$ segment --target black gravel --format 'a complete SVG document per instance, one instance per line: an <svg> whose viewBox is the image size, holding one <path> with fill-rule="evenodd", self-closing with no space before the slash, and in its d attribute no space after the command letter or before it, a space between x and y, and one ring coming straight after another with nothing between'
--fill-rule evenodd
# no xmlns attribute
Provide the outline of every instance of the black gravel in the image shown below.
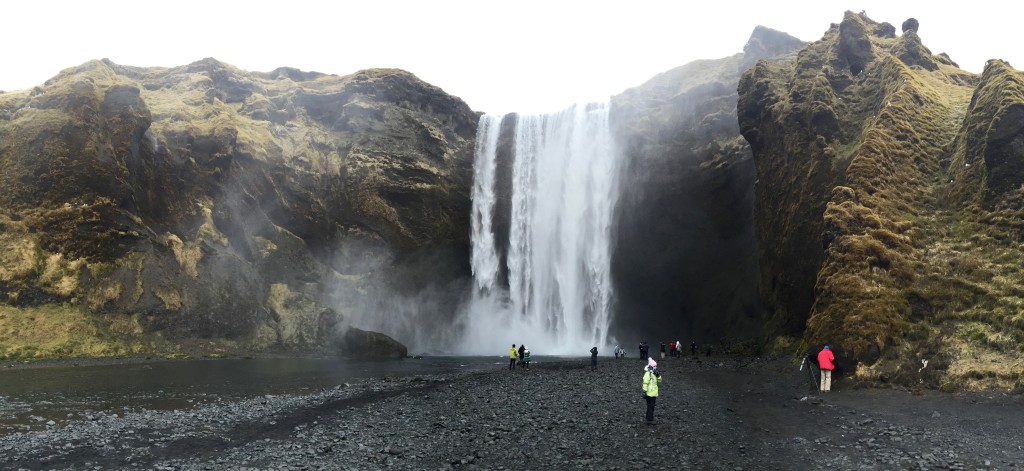
<svg viewBox="0 0 1024 471"><path fill-rule="evenodd" d="M646 425L640 387L642 368L640 359L601 359L598 371L590 371L588 357L576 362L536 364L532 369L369 380L304 395L263 396L235 402L206 403L189 410L96 414L84 420L55 424L42 431L0 436L0 469L525 469L583 469L848 470L1024 469L1024 400L1019 394L979 393L958 395L850 388L841 380L828 395L814 395L805 376L785 360L687 357L660 361L664 377L654 425Z"/></svg>

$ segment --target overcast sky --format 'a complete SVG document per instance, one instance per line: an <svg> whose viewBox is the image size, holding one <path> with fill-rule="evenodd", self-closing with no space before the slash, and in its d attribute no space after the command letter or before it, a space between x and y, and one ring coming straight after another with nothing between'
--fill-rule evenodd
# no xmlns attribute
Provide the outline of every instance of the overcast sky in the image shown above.
<svg viewBox="0 0 1024 471"><path fill-rule="evenodd" d="M345 75L370 66L403 68L465 100L475 110L492 113L553 111L578 101L603 100L664 71L697 59L716 59L739 52L756 24L784 31L806 41L818 40L831 23L841 21L844 10L865 11L873 20L891 22L899 33L901 23L910 16L920 20L920 36L933 53L946 52L964 69L979 73L988 58L1002 58L1018 68L1024 67L1024 48L1018 30L1024 8L1013 2L992 6L994 2L957 2L955 9L940 1L686 1L534 1L442 0L278 1L72 1L18 0L1 4L0 90L17 90L39 85L62 69L104 57L123 65L175 67L210 56L246 70L268 71L281 66Z"/></svg>

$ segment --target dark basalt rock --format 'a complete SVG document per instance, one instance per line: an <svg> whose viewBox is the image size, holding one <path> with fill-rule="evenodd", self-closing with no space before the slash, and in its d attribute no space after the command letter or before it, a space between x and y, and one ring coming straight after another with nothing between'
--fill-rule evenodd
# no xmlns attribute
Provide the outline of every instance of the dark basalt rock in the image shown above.
<svg viewBox="0 0 1024 471"><path fill-rule="evenodd" d="M765 316L756 298L756 258L752 214L755 175L749 147L740 137L735 115L736 85L744 68L760 60L775 61L790 57L803 43L790 35L760 26L754 29L743 53L717 60L698 61L663 73L641 85L612 98L611 126L625 152L626 161L621 178L622 191L616 215L615 249L612 261L617 301L624 313L615 319L611 330L620 338L636 339L655 338L663 332L685 332L699 339L717 338L750 339L757 336Z"/></svg>
<svg viewBox="0 0 1024 471"><path fill-rule="evenodd" d="M313 348L326 342L317 327L324 308L336 309L343 319L357 318L366 285L385 285L402 276L404 260L415 260L422 251L445 254L431 260L438 276L402 286L414 293L428 284L468 276L468 228L473 141L477 116L461 101L399 69L373 69L342 77L282 68L269 73L250 73L211 58L171 69L121 66L105 59L68 69L35 90L0 94L0 216L0 282L6 287L0 301L22 305L54 299L66 310L94 317L102 330L113 319L99 316L136 314L139 339L158 334L173 341L206 338L252 349ZM44 278L25 267L48 266ZM119 346L117 334L106 340Z"/></svg>
<svg viewBox="0 0 1024 471"><path fill-rule="evenodd" d="M919 21L914 18L909 18L903 22L901 26L902 33L910 32L917 33L919 26Z"/></svg>
<svg viewBox="0 0 1024 471"><path fill-rule="evenodd" d="M338 351L347 357L365 359L393 359L404 358L408 356L408 351L405 346L386 335L375 332L366 331L355 328L348 328L335 343Z"/></svg>

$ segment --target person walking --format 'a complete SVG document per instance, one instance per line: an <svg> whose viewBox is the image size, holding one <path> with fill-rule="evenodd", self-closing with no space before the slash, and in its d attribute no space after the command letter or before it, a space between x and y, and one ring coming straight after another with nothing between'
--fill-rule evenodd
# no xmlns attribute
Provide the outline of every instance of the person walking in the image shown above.
<svg viewBox="0 0 1024 471"><path fill-rule="evenodd" d="M825 345L822 350L818 353L817 358L818 363L821 374L820 377L820 391L825 392L829 392L831 387L831 375L834 368L834 356L830 349L829 345Z"/></svg>
<svg viewBox="0 0 1024 471"><path fill-rule="evenodd" d="M645 343L641 342L638 347L639 351L640 358L642 359L646 358L646 355L644 353L644 344Z"/></svg>
<svg viewBox="0 0 1024 471"><path fill-rule="evenodd" d="M519 366L523 366L524 363L523 358L525 350L525 344L521 344L519 347L518 352Z"/></svg>
<svg viewBox="0 0 1024 471"><path fill-rule="evenodd" d="M679 357L682 357L682 345L680 340L675 341L675 348L676 352Z"/></svg>
<svg viewBox="0 0 1024 471"><path fill-rule="evenodd" d="M516 346L517 345L513 344L509 351L509 355L510 361L509 366L509 370L514 370L516 365L517 357L517 353Z"/></svg>
<svg viewBox="0 0 1024 471"><path fill-rule="evenodd" d="M697 344L694 342L696 341L691 341L691 356L696 356L696 354Z"/></svg>
<svg viewBox="0 0 1024 471"><path fill-rule="evenodd" d="M596 370L597 364L597 360L598 350L595 345L590 351L591 355L591 362L592 370Z"/></svg>
<svg viewBox="0 0 1024 471"><path fill-rule="evenodd" d="M669 341L668 347L669 349L669 357L672 358L676 357L676 346L675 342Z"/></svg>
<svg viewBox="0 0 1024 471"><path fill-rule="evenodd" d="M523 357L522 356L523 361L523 365L525 369L529 370L531 354L530 356L530 350L524 346Z"/></svg>
<svg viewBox="0 0 1024 471"><path fill-rule="evenodd" d="M666 357L666 346L665 342L662 342L660 346L660 357L663 361Z"/></svg>
<svg viewBox="0 0 1024 471"><path fill-rule="evenodd" d="M648 358L648 364L644 369L644 373L642 387L643 392L646 403L646 423L650 425L654 425L654 412L657 398L659 394L659 385L662 381L662 377L660 373L657 369L657 362L652 358Z"/></svg>

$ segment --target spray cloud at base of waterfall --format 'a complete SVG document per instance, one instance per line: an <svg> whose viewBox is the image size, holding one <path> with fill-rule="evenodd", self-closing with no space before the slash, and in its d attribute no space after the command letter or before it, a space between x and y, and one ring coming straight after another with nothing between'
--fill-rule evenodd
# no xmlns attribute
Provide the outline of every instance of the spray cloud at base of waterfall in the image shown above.
<svg viewBox="0 0 1024 471"><path fill-rule="evenodd" d="M610 132L608 104L585 104L547 115L481 116L474 165L472 248L472 267L475 279L474 290L466 309L461 353L496 353L514 343L525 343L537 354L586 354L593 345L607 352L613 342L608 333L614 299L610 272L612 215L619 195L618 180L621 152ZM514 118L509 157L501 157L500 146L504 119ZM507 225L507 239L498 236L498 220Z"/></svg>
<svg viewBox="0 0 1024 471"><path fill-rule="evenodd" d="M460 333L455 316L461 306L467 303L466 297L469 290L464 268L467 253L463 251L440 250L436 247L415 254L399 257L382 241L372 237L361 239L349 237L336 254L331 264L337 272L328 297L329 303L345 319L337 327L336 335L340 337L348 326L385 334L406 346L411 354L452 354Z"/></svg>

